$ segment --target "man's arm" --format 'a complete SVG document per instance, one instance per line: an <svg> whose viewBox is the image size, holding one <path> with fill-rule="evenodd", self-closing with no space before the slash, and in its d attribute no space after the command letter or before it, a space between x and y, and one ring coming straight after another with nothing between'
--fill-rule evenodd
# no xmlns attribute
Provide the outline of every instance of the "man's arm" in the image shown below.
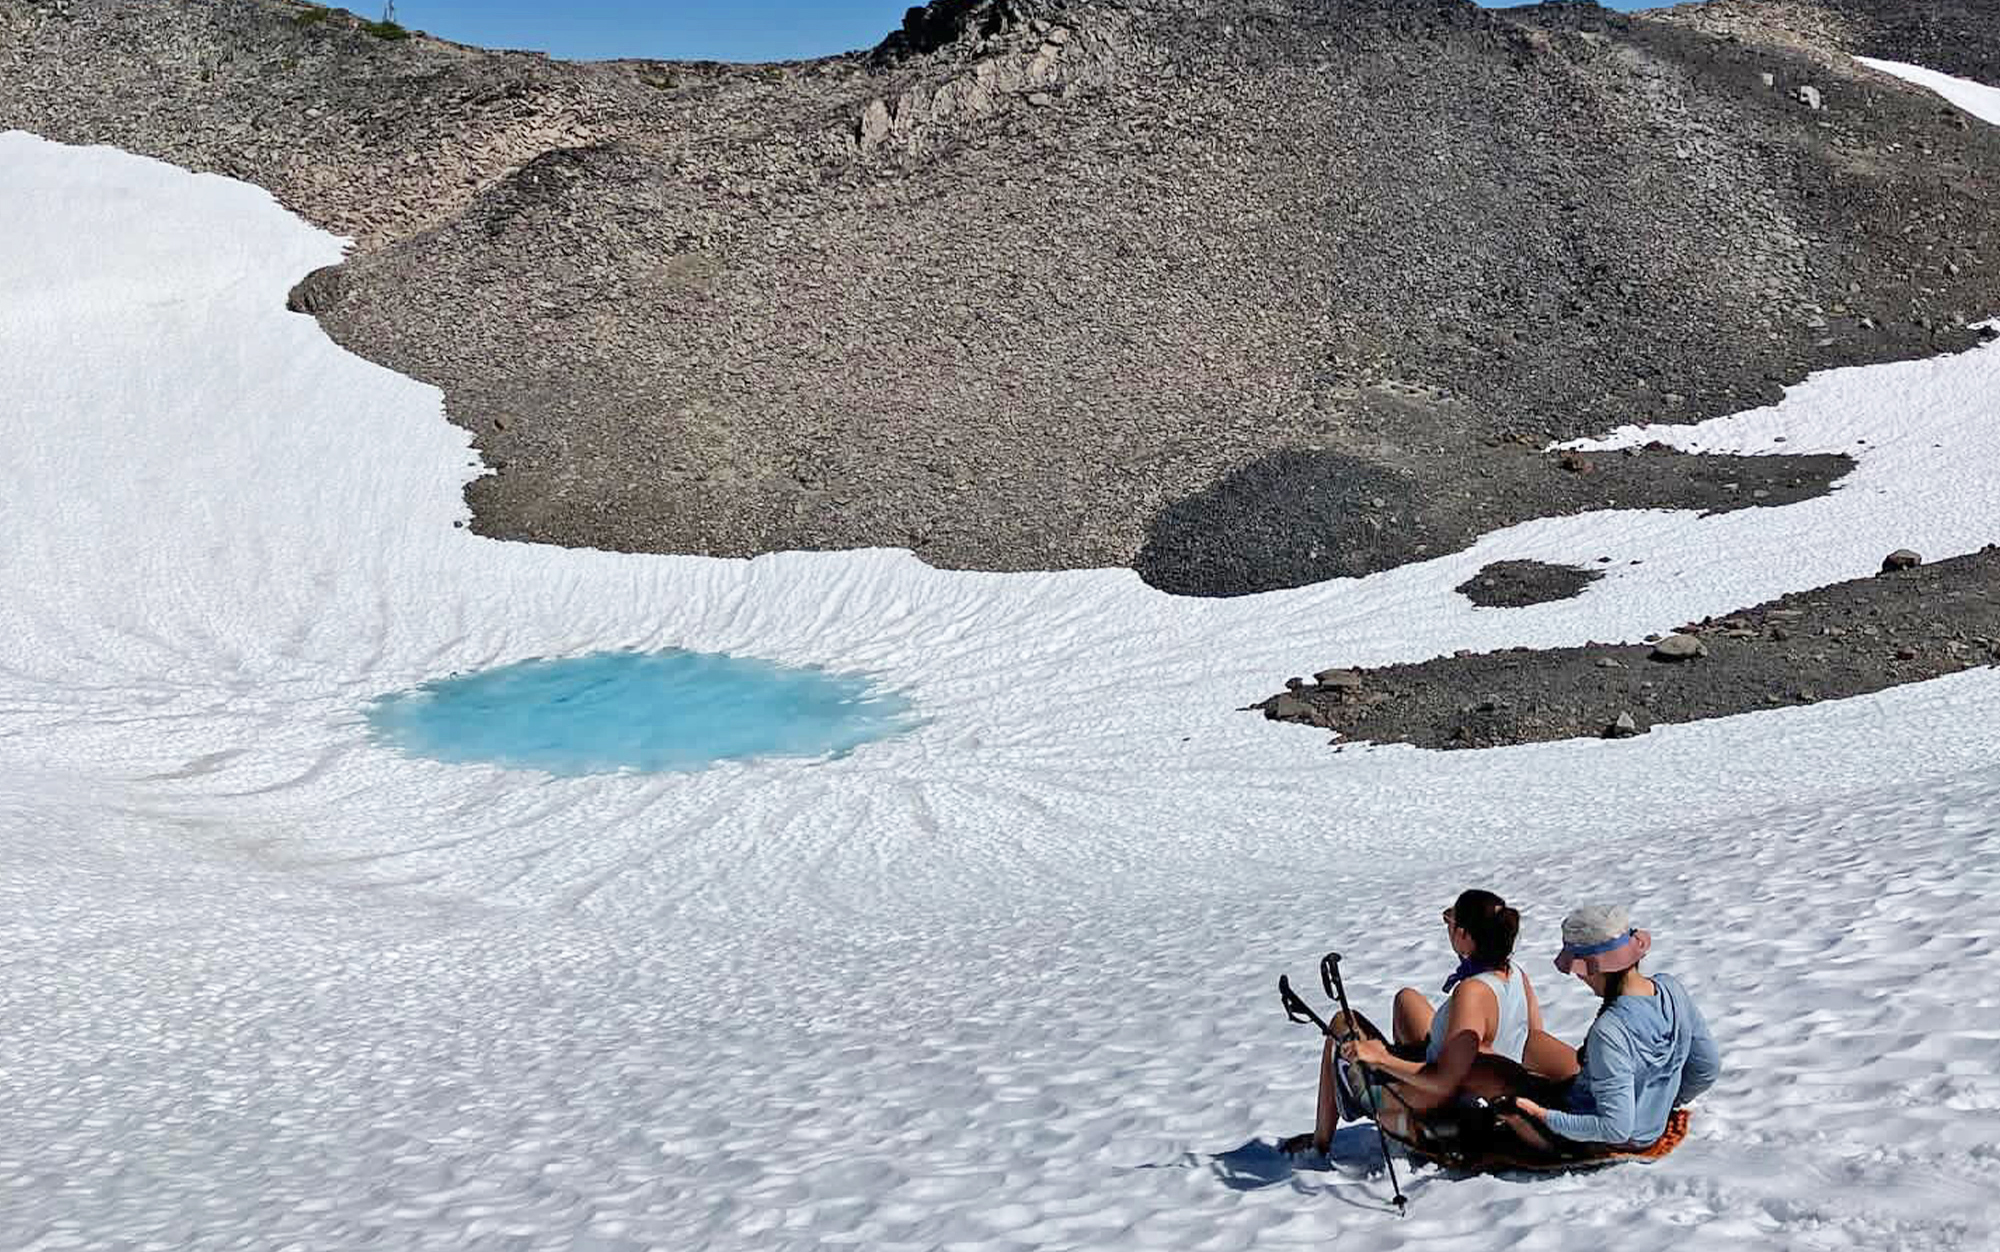
<svg viewBox="0 0 2000 1252"><path fill-rule="evenodd" d="M1583 1115L1562 1110L1542 1110L1542 1121L1551 1131L1572 1141L1607 1144L1630 1144L1636 1126L1636 1091L1633 1077L1636 1067L1626 1032L1602 1019L1593 1028L1586 1046L1586 1067L1579 1080L1588 1084L1597 1111Z"/></svg>

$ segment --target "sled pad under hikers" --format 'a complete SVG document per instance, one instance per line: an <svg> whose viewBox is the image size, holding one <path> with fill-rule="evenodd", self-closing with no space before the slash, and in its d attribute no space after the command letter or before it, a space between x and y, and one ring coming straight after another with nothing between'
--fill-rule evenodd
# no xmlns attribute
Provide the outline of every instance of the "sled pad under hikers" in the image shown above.
<svg viewBox="0 0 2000 1252"><path fill-rule="evenodd" d="M1488 1110L1445 1110L1417 1125L1420 1132L1414 1139L1390 1130L1384 1131L1416 1157L1450 1168L1474 1173L1506 1171L1558 1172L1594 1169L1625 1162L1658 1160L1672 1153L1688 1136L1691 1120L1690 1110L1681 1107L1671 1112L1665 1132L1651 1145L1641 1148L1596 1148L1585 1145L1569 1145L1561 1152L1543 1152L1523 1143L1503 1127L1473 1127L1474 1117L1492 1119Z"/></svg>

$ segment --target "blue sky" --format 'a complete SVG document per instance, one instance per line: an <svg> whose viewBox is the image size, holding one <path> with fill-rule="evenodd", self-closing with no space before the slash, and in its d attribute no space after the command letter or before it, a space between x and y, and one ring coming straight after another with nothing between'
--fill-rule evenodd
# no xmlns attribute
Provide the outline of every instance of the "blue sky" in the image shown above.
<svg viewBox="0 0 2000 1252"><path fill-rule="evenodd" d="M571 58L653 57L667 59L772 60L820 56L872 45L899 24L909 0L638 0L403 0L395 6L398 22L441 37L489 47L536 49ZM380 0L331 0L370 17L380 16ZM1613 7L1635 7L1627 0L1619 0Z"/></svg>
<svg viewBox="0 0 2000 1252"><path fill-rule="evenodd" d="M871 46L900 22L909 0L624 0L399 0L395 16L401 24L445 38L491 47L538 49L571 58L655 57L667 59L769 60L806 58ZM379 0L332 0L368 17L379 16Z"/></svg>

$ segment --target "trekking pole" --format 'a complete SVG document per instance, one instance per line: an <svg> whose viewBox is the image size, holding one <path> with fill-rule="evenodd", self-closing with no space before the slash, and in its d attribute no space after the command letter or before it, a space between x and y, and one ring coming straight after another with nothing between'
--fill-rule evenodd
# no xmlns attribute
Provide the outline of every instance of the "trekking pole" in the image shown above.
<svg viewBox="0 0 2000 1252"><path fill-rule="evenodd" d="M1340 957L1339 953L1328 953L1322 960L1322 979L1339 1003L1347 1033L1341 1042L1358 1042L1360 1034L1355 1017L1350 1008L1339 970ZM1378 1134L1378 1138L1392 1184L1393 1201L1400 1217L1407 1213L1407 1198L1400 1189L1385 1131L1380 1121L1380 1110L1373 1085L1362 1072L1361 1082Z"/></svg>

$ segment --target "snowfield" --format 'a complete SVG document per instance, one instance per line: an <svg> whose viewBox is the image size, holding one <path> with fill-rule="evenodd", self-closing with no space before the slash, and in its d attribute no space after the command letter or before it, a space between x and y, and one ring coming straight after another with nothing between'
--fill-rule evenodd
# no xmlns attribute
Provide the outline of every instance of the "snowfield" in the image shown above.
<svg viewBox="0 0 2000 1252"><path fill-rule="evenodd" d="M124 154L0 136L0 916L0 1248L1038 1249L1441 1248L1990 1248L2000 1241L2000 676L1988 668L1859 699L1659 729L1642 738L1446 754L1353 746L1237 711L1296 673L1506 646L1620 639L1872 570L1895 547L1942 559L2000 538L2000 343L1955 357L1816 375L1778 405L1695 427L1618 432L1713 451L1851 452L1860 468L1827 498L1718 516L1624 511L1538 521L1489 535L1471 550L1367 578L1222 602L1169 598L1125 571L1008 575L934 571L901 552L791 554L746 561L620 555L491 542L457 527L477 461L434 390L345 354L283 302L290 285L343 250L254 188ZM1450 966L1436 911L1466 885L1491 886L1525 909L1524 953L1559 1034L1579 1038L1593 1001L1548 965L1561 915L1577 902L1629 901L1722 1040L1725 1074L1674 1157L1597 1176L1465 1179L1414 1168L1409 1217L1394 1217L1372 1130L1344 1129L1329 1168L1294 1168L1269 1145L1310 1125L1318 1040L1282 1018L1273 984L1339 947L1359 1006L1380 1013L1397 984L1434 987ZM370 742L360 713L370 698L448 674L540 656L669 645L875 672L913 698L925 728L830 761L724 764L698 774L572 778L412 760ZM1450 590L1490 560L1613 561L1581 598L1527 609L1477 610ZM1996 123L2000 90L1881 65Z"/></svg>

